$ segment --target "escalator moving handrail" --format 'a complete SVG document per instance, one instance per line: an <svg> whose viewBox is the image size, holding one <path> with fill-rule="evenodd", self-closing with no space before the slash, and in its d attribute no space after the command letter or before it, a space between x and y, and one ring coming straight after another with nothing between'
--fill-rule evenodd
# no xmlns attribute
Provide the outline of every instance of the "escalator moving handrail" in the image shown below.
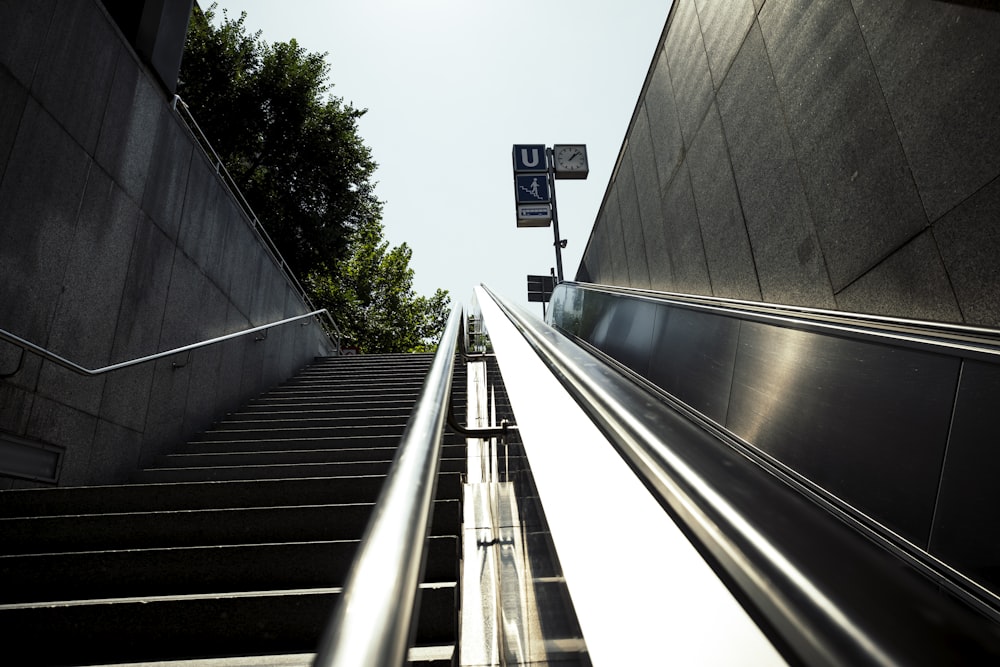
<svg viewBox="0 0 1000 667"><path fill-rule="evenodd" d="M459 306L452 311L421 392L400 442L398 451L362 540L335 612L326 629L314 662L317 667L397 666L404 663L415 618L416 594L422 572L445 423L449 404L458 338L463 322L462 310Z"/></svg>
<svg viewBox="0 0 1000 667"><path fill-rule="evenodd" d="M812 665L985 664L1000 655L1000 627L971 609L942 593L928 580L901 565L901 561L754 462L717 434L690 420L639 385L543 323L484 288L491 297L667 511L768 636L791 662Z"/></svg>
<svg viewBox="0 0 1000 667"><path fill-rule="evenodd" d="M975 358L995 363L1000 356L1000 329L943 322L917 320L843 311L835 311L798 306L632 288L565 281L556 289L568 289L633 299L674 307L779 326L840 336L855 340L863 340L934 352Z"/></svg>

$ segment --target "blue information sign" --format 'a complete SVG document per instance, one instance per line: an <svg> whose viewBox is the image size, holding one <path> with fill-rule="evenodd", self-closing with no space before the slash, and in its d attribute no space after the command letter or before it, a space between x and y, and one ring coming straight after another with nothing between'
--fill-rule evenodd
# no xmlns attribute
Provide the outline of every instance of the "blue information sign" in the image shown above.
<svg viewBox="0 0 1000 667"><path fill-rule="evenodd" d="M526 172L539 172L547 170L547 160L546 156L545 145L513 145L513 161L515 173Z"/></svg>
<svg viewBox="0 0 1000 667"><path fill-rule="evenodd" d="M527 174L515 174L516 203L521 204L533 204L550 202L550 195L547 175L542 173L529 173Z"/></svg>

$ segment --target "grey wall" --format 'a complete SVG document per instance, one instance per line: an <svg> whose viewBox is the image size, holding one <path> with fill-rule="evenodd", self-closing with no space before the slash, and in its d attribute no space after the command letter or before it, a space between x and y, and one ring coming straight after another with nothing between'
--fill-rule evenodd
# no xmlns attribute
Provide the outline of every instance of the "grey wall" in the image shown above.
<svg viewBox="0 0 1000 667"><path fill-rule="evenodd" d="M0 327L86 366L99 367L306 312L306 307L269 256L180 119L172 112L167 94L136 57L98 0L0 1ZM98 378L80 377L28 354L20 370L0 384L0 432L66 447L60 485L122 480L141 463L200 429L252 396L277 383L329 347L318 326L294 325L270 330L265 341L252 336ZM0 375L17 369L17 348L0 342ZM32 484L0 476L0 489Z"/></svg>
<svg viewBox="0 0 1000 667"><path fill-rule="evenodd" d="M121 33L168 91L176 92L180 65L184 49L187 27L195 0L100 0L115 21Z"/></svg>
<svg viewBox="0 0 1000 667"><path fill-rule="evenodd" d="M1000 11L935 0L675 0L576 278L583 281L1000 327L1000 96Z"/></svg>

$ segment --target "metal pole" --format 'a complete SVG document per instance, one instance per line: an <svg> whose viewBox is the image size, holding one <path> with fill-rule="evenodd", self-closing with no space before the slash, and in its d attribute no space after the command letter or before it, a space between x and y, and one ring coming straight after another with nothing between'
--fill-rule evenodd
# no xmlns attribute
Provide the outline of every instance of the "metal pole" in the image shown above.
<svg viewBox="0 0 1000 667"><path fill-rule="evenodd" d="M547 169L552 203L552 217L554 236L554 243L556 259L557 277L557 283L563 282L563 271L561 251L562 247L559 231L555 185L553 150L546 146Z"/></svg>

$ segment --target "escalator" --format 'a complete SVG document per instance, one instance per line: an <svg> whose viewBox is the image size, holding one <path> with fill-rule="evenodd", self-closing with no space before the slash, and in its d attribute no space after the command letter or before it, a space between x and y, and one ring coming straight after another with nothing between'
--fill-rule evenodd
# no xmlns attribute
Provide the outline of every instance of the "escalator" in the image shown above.
<svg viewBox="0 0 1000 667"><path fill-rule="evenodd" d="M421 664L807 664L812 665L989 664L1000 658L996 541L991 535L994 459L989 409L1000 385L999 338L989 330L569 283L557 286L545 324L484 288L477 289L473 322L488 339L466 363L455 363L460 316L454 314L438 355L324 358L158 461L123 486L21 490L0 493L0 637L17 664L120 664L155 661L230 664L398 664L404 655ZM423 571L409 602L378 592L405 570ZM407 482L415 432L428 446L420 467L432 482ZM428 533L415 520L426 487ZM392 503L395 486L405 493L401 514ZM420 426L428 405L438 426ZM443 407L450 407L452 426L444 431ZM384 649L398 640L402 655Z"/></svg>
<svg viewBox="0 0 1000 667"><path fill-rule="evenodd" d="M651 613L628 613L628 621L644 623L633 641L647 644L634 660L657 660L688 649L687 659L725 664L753 650L763 665L778 660L748 631L744 650L730 638L748 624L736 611L729 626L702 603L709 585L687 590L689 562L658 539L672 526L632 527L626 549L580 539L573 515L609 513L592 495L623 497L603 487L615 464L605 453L613 449L643 489L619 506L623 516L642 504L644 490L709 567L783 660L796 664L983 664L1000 656L997 596L989 579L997 545L981 518L991 516L993 492L988 397L996 395L997 331L710 298L565 283L554 292L546 327L486 289L478 295L524 437L537 440L545 425L526 411L543 399L561 419L579 405L594 433L573 432L571 449L528 448L542 498L566 497L567 510L545 505L594 663L613 659L628 622L611 631L608 642L600 641L601 626L615 627L615 614L591 613L590 608L649 608ZM626 592L603 591L592 606L578 581L596 580L601 567L574 563L576 553L602 551L604 564L618 562L617 579ZM533 394L542 369L556 379L555 386ZM978 552L978 568L952 556ZM556 391L567 392L573 400L557 406Z"/></svg>

